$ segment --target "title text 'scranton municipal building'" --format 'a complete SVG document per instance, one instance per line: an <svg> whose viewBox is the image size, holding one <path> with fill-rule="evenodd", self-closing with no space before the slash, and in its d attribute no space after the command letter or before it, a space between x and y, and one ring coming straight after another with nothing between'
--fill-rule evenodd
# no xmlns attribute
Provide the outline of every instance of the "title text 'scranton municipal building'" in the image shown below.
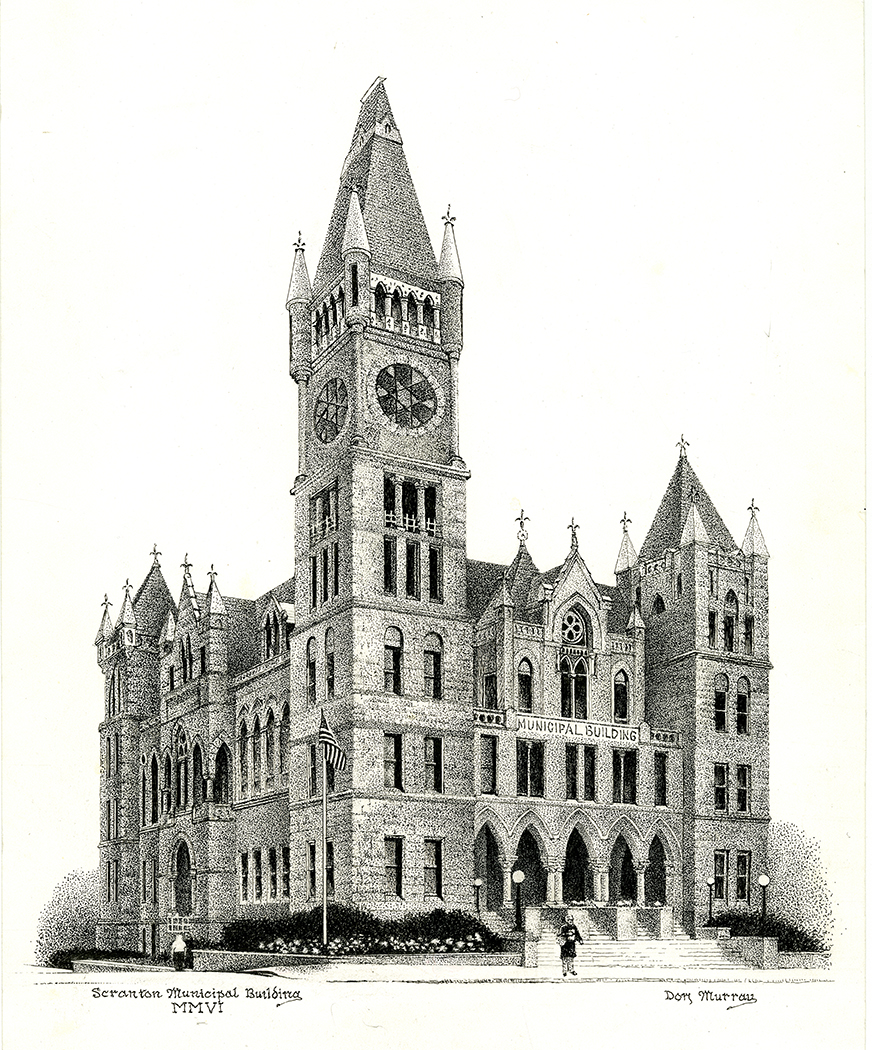
<svg viewBox="0 0 872 1050"><path fill-rule="evenodd" d="M739 546L688 461L685 445L638 556L625 523L612 584L595 583L578 549L574 527L564 563L543 572L534 564L522 519L518 548L507 564L468 560L466 549L466 464L461 456L457 413L464 285L450 212L436 260L383 82L379 78L363 98L314 279L310 281L302 241L296 246L289 292L290 370L299 394L299 472L295 482L294 574L255 600L222 596L214 572L200 591L186 556L176 602L155 557L138 591L127 587L115 622L106 606L95 644L106 687L101 746L99 946L162 950L178 928L213 941L231 918L283 914L320 900L320 764L316 739L322 707L349 759L329 784L328 893L378 913L476 907L475 878L481 878L480 910L496 924L510 903L513 869L523 869L525 902L577 902L576 915L629 902L668 909L689 931L708 918L710 876L715 912L751 907L752 887L765 868L768 818L768 554L754 510Z"/></svg>

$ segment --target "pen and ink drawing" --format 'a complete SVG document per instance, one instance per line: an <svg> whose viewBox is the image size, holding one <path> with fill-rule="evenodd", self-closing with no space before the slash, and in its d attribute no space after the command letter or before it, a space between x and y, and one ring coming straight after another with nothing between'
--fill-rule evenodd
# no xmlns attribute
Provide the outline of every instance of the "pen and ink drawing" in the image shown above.
<svg viewBox="0 0 872 1050"><path fill-rule="evenodd" d="M167 574L156 543L144 581L124 587L116 613L107 595L94 646L105 686L101 754L97 951L160 958L185 935L201 950L234 943L238 949L300 955L322 951L306 911L334 917L337 929L323 935L328 954L425 952L474 958L500 942L516 963L557 969L567 926L579 929L578 965L673 965L691 968L778 964L777 951L757 936L773 860L769 838L769 556L755 499L733 534L691 464L690 442L681 433L673 472L637 555L626 510L617 520L614 582L597 583L585 564L572 518L563 563L541 572L533 560L535 520L520 512L515 550L500 563L467 558L465 489L470 473L461 455L459 399L465 289L454 214L445 210L440 257L433 250L382 77L364 94L314 279L310 281L303 237L296 240L288 296L291 376L297 387L299 418L293 574L254 600L222 594L214 564L199 589L189 557ZM794 946L825 945L829 918L826 890L817 882L814 938ZM791 831L779 835L776 852L786 872L810 846Z"/></svg>

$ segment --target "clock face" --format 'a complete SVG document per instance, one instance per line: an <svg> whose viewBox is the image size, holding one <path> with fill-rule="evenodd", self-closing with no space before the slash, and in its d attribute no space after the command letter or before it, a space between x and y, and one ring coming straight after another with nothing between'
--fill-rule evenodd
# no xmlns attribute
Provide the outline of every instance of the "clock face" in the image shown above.
<svg viewBox="0 0 872 1050"><path fill-rule="evenodd" d="M379 406L390 421L403 428L416 429L425 425L435 416L437 407L436 394L429 380L420 372L410 365L403 363L394 363L382 369L376 379L376 394Z"/></svg>
<svg viewBox="0 0 872 1050"><path fill-rule="evenodd" d="M334 378L327 382L321 391L316 402L314 412L314 427L317 437L324 443L332 442L344 425L348 411L348 396L346 387L342 379Z"/></svg>

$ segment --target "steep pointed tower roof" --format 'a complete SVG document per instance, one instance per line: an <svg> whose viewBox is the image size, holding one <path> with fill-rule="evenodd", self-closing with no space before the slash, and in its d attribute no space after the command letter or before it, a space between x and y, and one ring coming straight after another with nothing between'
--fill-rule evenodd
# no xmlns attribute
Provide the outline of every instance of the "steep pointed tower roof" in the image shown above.
<svg viewBox="0 0 872 1050"><path fill-rule="evenodd" d="M737 545L688 461L686 451L682 448L677 465L640 551L639 558L644 561L659 557L667 548L680 548L683 530L691 504L695 496L697 510L711 543L729 551L735 550Z"/></svg>
<svg viewBox="0 0 872 1050"><path fill-rule="evenodd" d="M222 597L218 589L215 579L217 575L213 564L209 570L210 582L206 597L206 609L207 615L221 615L225 614L226 610Z"/></svg>
<svg viewBox="0 0 872 1050"><path fill-rule="evenodd" d="M114 633L114 629L111 617L109 613L109 607L111 604L108 599L108 595L104 595L103 606L103 614L95 640L95 645L99 645L102 641L110 639Z"/></svg>
<svg viewBox="0 0 872 1050"><path fill-rule="evenodd" d="M454 228L455 219L450 215L450 205L444 218L444 234L438 270L438 274L441 279L454 281L462 285L463 279L455 237Z"/></svg>
<svg viewBox="0 0 872 1050"><path fill-rule="evenodd" d="M198 597L195 590L190 570L193 564L189 562L186 552L184 560L180 567L184 569L183 585L180 606L186 595L189 599L194 611L196 619L199 620L200 616L200 610Z"/></svg>
<svg viewBox="0 0 872 1050"><path fill-rule="evenodd" d="M301 301L307 303L311 295L311 288L304 251L305 246L302 241L301 234L298 234L298 239L294 246L295 252L286 305L290 305L292 302Z"/></svg>
<svg viewBox="0 0 872 1050"><path fill-rule="evenodd" d="M710 538L698 510L696 502L692 502L687 514L683 528L680 543L681 547L691 544L701 544L706 546L710 545Z"/></svg>
<svg viewBox="0 0 872 1050"><path fill-rule="evenodd" d="M154 562L132 600L138 626L149 635L158 636L166 617L167 609L171 608L175 611L175 604L161 570L158 558L160 554L155 545L151 553Z"/></svg>
<svg viewBox="0 0 872 1050"><path fill-rule="evenodd" d="M344 164L330 222L315 277L315 287L320 288L342 272L342 251L352 191L356 189L371 255L373 272L419 285L437 281L437 266L435 256L406 160L400 135L390 107L383 79L379 76L363 97L350 151Z"/></svg>
<svg viewBox="0 0 872 1050"><path fill-rule="evenodd" d="M614 571L616 575L628 570L637 564L638 560L636 552L629 535L627 525L632 522L627 516L625 511L622 521L623 531L621 543Z"/></svg>
<svg viewBox="0 0 872 1050"><path fill-rule="evenodd" d="M132 588L128 578L124 586L124 598L118 620L116 626L137 626L137 619L134 610L133 602L130 595Z"/></svg>
<svg viewBox="0 0 872 1050"><path fill-rule="evenodd" d="M356 188L352 188L350 196L342 247L343 257L347 251L358 250L371 254L358 194Z"/></svg>
<svg viewBox="0 0 872 1050"><path fill-rule="evenodd" d="M747 556L756 556L768 559L769 553L757 519L757 509L753 500L750 507L751 515L742 546L743 553Z"/></svg>

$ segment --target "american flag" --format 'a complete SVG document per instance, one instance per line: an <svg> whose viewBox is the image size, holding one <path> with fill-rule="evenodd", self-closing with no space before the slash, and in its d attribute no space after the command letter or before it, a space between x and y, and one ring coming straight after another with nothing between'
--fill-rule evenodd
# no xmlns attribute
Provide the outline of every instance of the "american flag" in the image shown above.
<svg viewBox="0 0 872 1050"><path fill-rule="evenodd" d="M322 708L321 715L321 721L318 740L324 745L326 760L338 771L344 770L346 766L346 755L339 745L335 736L327 721Z"/></svg>

